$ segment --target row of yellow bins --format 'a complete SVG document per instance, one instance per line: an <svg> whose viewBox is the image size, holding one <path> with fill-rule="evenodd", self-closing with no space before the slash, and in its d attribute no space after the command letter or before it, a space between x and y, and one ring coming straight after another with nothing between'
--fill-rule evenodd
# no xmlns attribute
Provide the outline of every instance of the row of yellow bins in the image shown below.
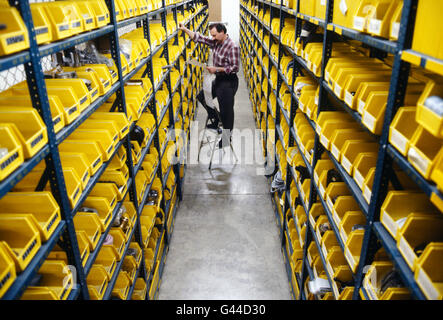
<svg viewBox="0 0 443 320"><path fill-rule="evenodd" d="M306 214L301 204L296 207L294 217L289 218L288 227L293 236L291 237L294 250L295 259L302 259L304 243L303 241L307 226L306 225L308 219L315 231L315 235L320 243L320 250L317 246L316 242L312 241L307 249L306 256L316 278L328 279L328 274L333 281L331 291L319 297L324 300L351 300L354 288L348 284L352 279L352 273L348 263L347 258L340 247L334 232L325 226L329 226L329 221L323 209L321 203L315 203L311 209L308 218ZM305 286L305 293L309 298L313 295L309 290L308 286ZM319 249L326 260L326 270L323 264ZM298 238L294 237L298 234ZM315 279L307 279L310 281Z"/></svg>
<svg viewBox="0 0 443 320"><path fill-rule="evenodd" d="M60 156L68 197L73 208L78 202L91 177L94 175L104 162L109 161L111 155L115 152L117 153L113 160L116 161L121 157L125 157L123 150L116 150L117 144L127 133L128 121L123 113L101 113L99 112L94 114L87 120L64 141L59 146ZM13 189L16 191L31 191L35 189L46 167L43 160L19 182ZM124 177L119 179L115 176L109 179L114 179L123 185L127 179L127 168L125 168ZM110 172L114 171L111 166L107 168L99 180L106 179ZM50 185L46 183L45 190L50 191ZM96 138L91 140L91 135Z"/></svg>
<svg viewBox="0 0 443 320"><path fill-rule="evenodd" d="M41 44L59 40L84 32L99 28L108 24L110 20L109 11L104 0L92 0L88 1L61 1L29 4L34 24L37 44ZM8 55L29 48L28 31L17 9L9 6L8 1L2 0L0 4L1 15L6 26L0 33L0 55Z"/></svg>
<svg viewBox="0 0 443 320"><path fill-rule="evenodd" d="M24 271L39 250L42 244L49 240L59 224L61 219L59 206L50 192L10 192L0 199L0 298L15 281L17 275Z"/></svg>
<svg viewBox="0 0 443 320"><path fill-rule="evenodd" d="M439 110L439 106L441 106L443 94L443 88L441 84L442 78L441 76L421 71L421 73L416 72L413 76L418 77L422 86L418 100L407 103L398 110L390 126L389 141L412 165L424 178L431 181L436 184L439 190L443 190L442 176L443 174L443 116Z"/></svg>
<svg viewBox="0 0 443 320"><path fill-rule="evenodd" d="M443 298L443 294L442 285L443 279L440 266L443 258L443 217L440 210L435 207L430 201L427 195L419 191L413 190L396 191L392 190L388 194L381 208L380 221L396 242L398 249L409 267L414 274L415 280L427 298L434 300Z"/></svg>

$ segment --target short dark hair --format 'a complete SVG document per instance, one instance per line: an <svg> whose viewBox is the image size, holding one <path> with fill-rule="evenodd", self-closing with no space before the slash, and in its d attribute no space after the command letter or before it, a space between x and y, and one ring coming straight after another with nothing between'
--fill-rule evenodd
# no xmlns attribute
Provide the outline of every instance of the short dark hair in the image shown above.
<svg viewBox="0 0 443 320"><path fill-rule="evenodd" d="M226 35L227 31L226 26L224 24L220 23L214 23L209 26L209 30L213 30L211 29L216 28L217 32L224 32Z"/></svg>

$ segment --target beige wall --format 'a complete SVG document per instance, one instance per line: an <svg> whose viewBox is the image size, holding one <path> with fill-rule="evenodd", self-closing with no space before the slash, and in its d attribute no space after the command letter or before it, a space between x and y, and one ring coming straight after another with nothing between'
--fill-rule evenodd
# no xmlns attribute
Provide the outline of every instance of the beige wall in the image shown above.
<svg viewBox="0 0 443 320"><path fill-rule="evenodd" d="M222 1L220 0L210 0L208 1L209 9L209 21L221 21L222 19Z"/></svg>

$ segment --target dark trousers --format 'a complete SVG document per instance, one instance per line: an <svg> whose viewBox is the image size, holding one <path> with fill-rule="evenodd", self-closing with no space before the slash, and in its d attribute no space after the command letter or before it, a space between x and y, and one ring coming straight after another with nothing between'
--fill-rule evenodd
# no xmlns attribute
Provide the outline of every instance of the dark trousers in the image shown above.
<svg viewBox="0 0 443 320"><path fill-rule="evenodd" d="M238 89L238 78L236 74L231 75L217 75L213 83L212 88L212 96L217 98L220 110L220 119L223 125L224 129L232 130L234 123L234 111L235 95ZM202 104L208 113L209 117L213 123L218 123L218 119L216 111L206 105L203 90L197 95L198 99Z"/></svg>

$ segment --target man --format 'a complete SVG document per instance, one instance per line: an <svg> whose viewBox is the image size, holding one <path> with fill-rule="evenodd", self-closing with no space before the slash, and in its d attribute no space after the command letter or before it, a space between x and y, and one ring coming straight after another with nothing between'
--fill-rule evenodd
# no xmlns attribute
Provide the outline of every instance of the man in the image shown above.
<svg viewBox="0 0 443 320"><path fill-rule="evenodd" d="M209 28L212 39L190 30L180 23L179 28L187 34L193 41L207 45L213 50L213 62L214 66L207 66L208 72L216 76L212 89L213 96L216 96L219 104L221 121L224 129L223 139L219 143L219 148L229 145L230 134L233 128L234 120L234 98L238 88L238 80L237 73L239 70L239 63L240 59L239 52L239 48L227 33L226 27L220 23L216 23L209 26ZM216 128L218 125L218 119L211 108L206 105L202 90L198 96L200 101L207 111L212 123L210 127Z"/></svg>

